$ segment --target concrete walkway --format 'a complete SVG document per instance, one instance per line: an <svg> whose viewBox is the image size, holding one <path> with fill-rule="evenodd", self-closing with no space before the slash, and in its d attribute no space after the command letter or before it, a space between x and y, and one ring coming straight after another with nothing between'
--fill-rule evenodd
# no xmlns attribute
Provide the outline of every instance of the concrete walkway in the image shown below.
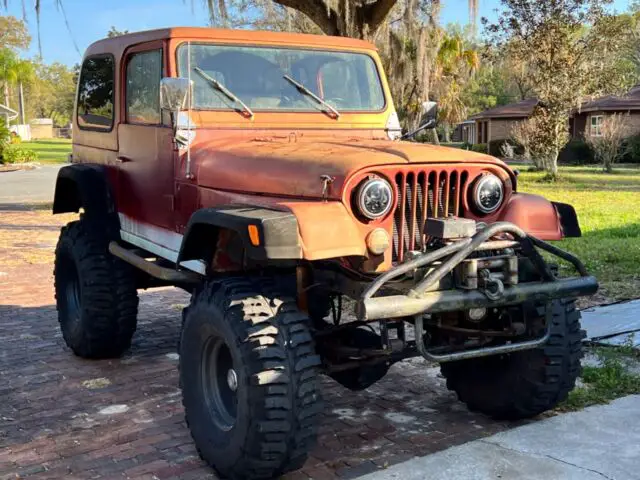
<svg viewBox="0 0 640 480"><path fill-rule="evenodd" d="M595 342L607 343L615 345L619 345L627 343L631 340L636 347L640 347L640 300L622 302L602 307L595 307L582 311L582 326L587 332L587 340Z"/></svg>
<svg viewBox="0 0 640 480"><path fill-rule="evenodd" d="M492 479L513 480L636 480L640 479L640 417L640 396L629 396L615 401L608 405L592 407L579 412L561 415L445 450L429 456L414 459L381 471L362 477L361 480L412 480L433 479L488 480Z"/></svg>

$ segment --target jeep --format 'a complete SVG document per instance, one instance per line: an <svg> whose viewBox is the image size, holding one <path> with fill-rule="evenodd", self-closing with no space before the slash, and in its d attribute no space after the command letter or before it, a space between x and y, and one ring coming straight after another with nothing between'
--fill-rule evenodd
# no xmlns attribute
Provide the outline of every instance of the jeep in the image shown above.
<svg viewBox="0 0 640 480"><path fill-rule="evenodd" d="M231 478L270 478L301 467L314 443L321 410L320 374L325 374L351 390L365 389L384 376L392 364L417 355L440 365L447 384L470 409L501 419L521 419L542 413L566 398L580 371L582 333L575 298L595 293L599 285L576 257L546 242L581 235L574 207L518 191L517 172L492 156L411 141L418 131L435 127L436 106L425 102L419 129L403 135L380 59L373 44L353 39L297 34L197 28L167 28L98 41L89 47L81 65L73 125L72 163L59 171L52 213L79 212L79 219L62 228L55 259L55 289L59 322L65 342L78 357L115 358L128 349L135 331L139 289L173 285L191 293L191 302L183 311L179 347L179 375L186 420L199 453L219 474ZM568 264L578 273L560 276Z"/></svg>

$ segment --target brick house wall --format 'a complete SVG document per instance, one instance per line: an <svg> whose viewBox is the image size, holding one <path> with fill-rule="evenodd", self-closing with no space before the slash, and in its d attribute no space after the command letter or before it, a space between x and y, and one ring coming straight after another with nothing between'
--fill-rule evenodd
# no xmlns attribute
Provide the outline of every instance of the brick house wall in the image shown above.
<svg viewBox="0 0 640 480"><path fill-rule="evenodd" d="M523 119L490 119L489 137L489 141L500 140L506 140L510 138L513 127L523 121Z"/></svg>
<svg viewBox="0 0 640 480"><path fill-rule="evenodd" d="M592 112L577 114L574 118L574 124L572 134L572 138L584 138L590 135L591 131L591 121L593 116L604 116L611 115L615 113L628 115L625 118L625 123L628 128L628 136L640 134L640 111L622 112L614 112L608 111L606 112Z"/></svg>

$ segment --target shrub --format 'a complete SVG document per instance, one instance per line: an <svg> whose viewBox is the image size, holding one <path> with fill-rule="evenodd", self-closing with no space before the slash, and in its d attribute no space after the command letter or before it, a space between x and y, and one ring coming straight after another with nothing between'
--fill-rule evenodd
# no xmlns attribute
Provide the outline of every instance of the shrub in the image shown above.
<svg viewBox="0 0 640 480"><path fill-rule="evenodd" d="M10 141L10 133L4 122L0 120L0 155L1 155L4 148Z"/></svg>
<svg viewBox="0 0 640 480"><path fill-rule="evenodd" d="M579 139L575 139L568 142L560 152L558 158L558 163L569 165L588 165L598 163L591 148L584 140Z"/></svg>
<svg viewBox="0 0 640 480"><path fill-rule="evenodd" d="M521 157L524 153L524 147L513 141L501 139L499 140L493 140L489 142L489 154L493 156L499 157L503 156L503 152L509 148L513 149L514 157Z"/></svg>
<svg viewBox="0 0 640 480"><path fill-rule="evenodd" d="M6 164L12 164L33 162L38 159L37 153L29 149L17 144L9 144L11 143L5 145L0 154L0 162Z"/></svg>
<svg viewBox="0 0 640 480"><path fill-rule="evenodd" d="M487 149L488 147L486 143L482 143L480 144L476 144L472 145L471 150L475 152L483 153L487 153Z"/></svg>
<svg viewBox="0 0 640 480"><path fill-rule="evenodd" d="M629 137L625 139L623 147L623 152L620 161L624 163L640 163L640 134L636 134Z"/></svg>
<svg viewBox="0 0 640 480"><path fill-rule="evenodd" d="M587 137L586 140L598 161L602 163L604 170L611 173L613 169L613 164L619 161L623 155L624 151L624 143L629 133L629 127L626 122L628 115L620 114L613 114L605 117L601 125L601 135L596 137L592 136Z"/></svg>

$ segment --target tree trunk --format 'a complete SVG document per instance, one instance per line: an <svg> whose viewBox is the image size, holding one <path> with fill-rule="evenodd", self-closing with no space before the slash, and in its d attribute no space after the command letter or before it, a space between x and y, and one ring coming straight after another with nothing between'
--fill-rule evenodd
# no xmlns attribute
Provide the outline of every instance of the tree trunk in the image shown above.
<svg viewBox="0 0 640 480"><path fill-rule="evenodd" d="M9 87L8 82L4 82L4 103L6 107L9 107ZM6 125L8 128L10 124L9 117L8 113L5 117L6 121Z"/></svg>
<svg viewBox="0 0 640 480"><path fill-rule="evenodd" d="M554 152L548 160L547 170L550 177L554 182L557 179L558 175L558 166L557 162L559 154L559 150L555 150Z"/></svg>
<svg viewBox="0 0 640 480"><path fill-rule="evenodd" d="M25 118L24 97L23 85L21 81L19 84L19 121L21 125L27 124L26 123Z"/></svg>
<svg viewBox="0 0 640 480"><path fill-rule="evenodd" d="M450 143L451 141L450 136L451 138L450 131L450 125L448 124L443 124L444 135L444 139L445 143Z"/></svg>

